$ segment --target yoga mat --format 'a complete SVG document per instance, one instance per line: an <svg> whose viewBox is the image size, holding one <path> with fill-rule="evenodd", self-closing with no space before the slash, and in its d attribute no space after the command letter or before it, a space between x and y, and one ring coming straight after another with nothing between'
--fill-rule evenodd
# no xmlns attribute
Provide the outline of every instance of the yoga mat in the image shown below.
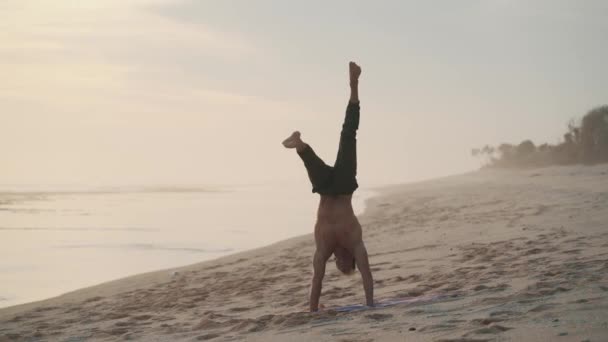
<svg viewBox="0 0 608 342"><path fill-rule="evenodd" d="M445 298L450 296L449 294L439 293L435 293L437 294L432 294L415 297L396 298L390 299L382 299L375 303L375 307L369 307L365 305L359 304L349 305L337 307L332 307L324 310L331 310L341 312L351 312L372 309L382 308L389 307L402 304L409 304L423 302L430 302L435 301L439 299Z"/></svg>

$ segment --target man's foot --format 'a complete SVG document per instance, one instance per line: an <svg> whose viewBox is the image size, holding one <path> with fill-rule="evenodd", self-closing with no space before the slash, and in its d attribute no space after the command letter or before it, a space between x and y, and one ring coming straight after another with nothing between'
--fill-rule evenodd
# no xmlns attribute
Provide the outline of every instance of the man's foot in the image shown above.
<svg viewBox="0 0 608 342"><path fill-rule="evenodd" d="M283 146L290 149L301 147L304 144L300 137L301 136L300 132L296 131L295 131L286 139L282 142Z"/></svg>
<svg viewBox="0 0 608 342"><path fill-rule="evenodd" d="M349 72L351 85L353 83L357 83L360 75L361 73L361 67L354 62L351 61L349 64Z"/></svg>

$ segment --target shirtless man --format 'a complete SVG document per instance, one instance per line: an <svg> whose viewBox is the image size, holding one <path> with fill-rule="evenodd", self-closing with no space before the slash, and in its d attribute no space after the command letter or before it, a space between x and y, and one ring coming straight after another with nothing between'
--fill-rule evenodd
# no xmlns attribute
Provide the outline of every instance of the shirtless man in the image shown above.
<svg viewBox="0 0 608 342"><path fill-rule="evenodd" d="M318 157L310 146L301 140L300 132L295 132L282 143L286 148L295 149L306 167L313 188L312 192L320 194L320 200L315 228L315 234L316 249L313 259L314 271L310 296L310 311L318 311L319 302L326 263L330 256L334 253L337 268L346 275L354 271L356 265L361 274L365 293L367 306L373 306L373 280L370 268L366 249L362 239L362 229L354 213L351 201L353 192L358 188L356 177L356 132L358 128L360 111L358 93L358 83L361 69L355 62L349 62L350 86L350 97L341 134L338 153L334 167L327 165Z"/></svg>

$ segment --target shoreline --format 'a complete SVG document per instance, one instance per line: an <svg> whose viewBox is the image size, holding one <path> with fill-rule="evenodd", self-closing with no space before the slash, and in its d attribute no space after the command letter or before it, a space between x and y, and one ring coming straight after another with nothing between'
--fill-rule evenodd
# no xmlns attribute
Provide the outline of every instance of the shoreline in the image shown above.
<svg viewBox="0 0 608 342"><path fill-rule="evenodd" d="M252 252L265 249L281 243L296 239L310 238L312 235L312 226L311 232L291 237L260 246L236 252L206 260L194 262L179 266L158 269L150 271L134 273L123 277L112 279L88 286L86 286L65 292L54 296L32 301L4 307L0 307L0 319L5 312L19 312L23 308L28 308L39 304L42 305L48 302L53 302L58 299L82 292L86 292L105 287L123 281L127 282L130 280L136 281L140 278L145 279L153 279L157 280L164 279L161 274L164 273L171 274L177 271L183 270L195 267L202 267L209 263L221 263L223 259L228 259L242 255L246 255ZM354 208L357 216L363 216L368 209L368 201L382 194L374 188L365 189L361 189L363 193L367 193L363 197L352 204ZM360 212L356 213L359 208Z"/></svg>
<svg viewBox="0 0 608 342"><path fill-rule="evenodd" d="M266 246L186 266L136 275L72 292L47 300L0 309L0 340L45 339L105 340L128 339L152 340L275 341L291 340L418 341L494 340L559 341L604 340L608 334L608 234L605 230L608 214L605 204L608 199L608 165L595 166L553 167L530 170L491 170L396 186L366 200L366 210L359 216L374 275L376 299L411 299L418 302L352 312L340 312L335 309L361 303L364 297L359 275L345 276L338 272L332 262L328 264L321 300L326 309L317 313L307 313L307 295L311 273L311 256L315 246L310 234L295 237Z"/></svg>
<svg viewBox="0 0 608 342"><path fill-rule="evenodd" d="M99 291L94 293L97 295L111 295L123 291L127 291L138 288L146 284L171 280L174 276L192 269L205 268L212 268L218 264L228 263L234 261L233 259L242 259L275 248L279 245L294 243L309 239L312 233L310 233L282 240L263 246L218 257L213 259L196 262L191 264L146 272L131 275L74 290L52 297L36 301L29 302L7 307L0 308L0 320L6 315L12 315L36 306L52 305L65 299L69 300L73 297L89 296L90 292Z"/></svg>

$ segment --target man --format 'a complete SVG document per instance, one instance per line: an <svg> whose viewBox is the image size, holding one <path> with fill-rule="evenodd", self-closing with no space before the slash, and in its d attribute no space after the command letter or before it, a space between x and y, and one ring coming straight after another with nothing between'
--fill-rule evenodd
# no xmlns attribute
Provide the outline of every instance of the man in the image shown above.
<svg viewBox="0 0 608 342"><path fill-rule="evenodd" d="M315 231L316 250L313 259L314 271L310 296L310 311L318 311L319 303L326 262L333 253L336 258L336 266L341 272L348 274L352 273L357 265L362 277L367 306L373 306L373 280L368 260L367 252L362 239L362 229L354 213L351 201L353 192L358 188L356 177L356 132L358 128L360 111L358 93L358 86L361 69L355 62L349 62L350 84L350 97L342 130L336 162L333 167L328 166L318 157L310 146L301 140L300 132L295 132L282 143L286 148L295 149L304 163L313 187L312 191L320 194L320 200Z"/></svg>

